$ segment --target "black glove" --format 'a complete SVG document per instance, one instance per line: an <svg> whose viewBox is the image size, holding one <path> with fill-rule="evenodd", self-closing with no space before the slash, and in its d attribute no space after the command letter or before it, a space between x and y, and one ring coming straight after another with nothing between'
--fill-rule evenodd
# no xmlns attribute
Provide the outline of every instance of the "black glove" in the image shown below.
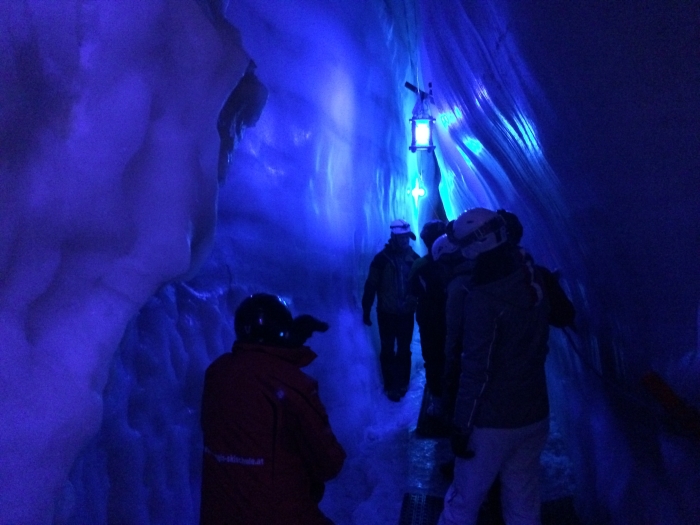
<svg viewBox="0 0 700 525"><path fill-rule="evenodd" d="M450 439L451 447L452 451L456 457L464 459L470 459L474 457L475 453L469 449L468 445L471 433L471 431L465 432L460 429L454 428L452 431Z"/></svg>
<svg viewBox="0 0 700 525"><path fill-rule="evenodd" d="M372 322L370 317L370 313L369 312L365 312L364 314L363 312L363 323L368 326L372 326Z"/></svg>
<svg viewBox="0 0 700 525"><path fill-rule="evenodd" d="M288 341L289 346L294 347L303 345L312 335L315 332L326 332L329 328L328 324L308 314L303 314L294 318L289 332Z"/></svg>

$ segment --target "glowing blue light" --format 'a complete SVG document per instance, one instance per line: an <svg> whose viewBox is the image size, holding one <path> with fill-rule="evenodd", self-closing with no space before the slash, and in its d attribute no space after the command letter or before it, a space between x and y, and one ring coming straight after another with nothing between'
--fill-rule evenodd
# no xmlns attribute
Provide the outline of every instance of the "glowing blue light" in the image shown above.
<svg viewBox="0 0 700 525"><path fill-rule="evenodd" d="M459 107L455 106L452 111L447 111L439 114L438 119L441 124L445 128L449 127L463 117L463 113Z"/></svg>
<svg viewBox="0 0 700 525"><path fill-rule="evenodd" d="M478 155L483 151L483 146L479 140L473 137L469 137L464 141L465 146L475 154Z"/></svg>
<svg viewBox="0 0 700 525"><path fill-rule="evenodd" d="M440 122L444 128L448 128L450 125L456 121L456 119L452 113L450 112L444 112L446 113L441 113L438 118Z"/></svg>
<svg viewBox="0 0 700 525"><path fill-rule="evenodd" d="M412 143L409 149L414 152L418 150L431 151L435 148L432 141L432 123L436 120L430 116L424 117L425 116L414 117L410 119L412 126Z"/></svg>
<svg viewBox="0 0 700 525"><path fill-rule="evenodd" d="M418 204L419 198L424 197L426 194L426 190L420 186L419 178L416 178L415 187L410 190L409 190L414 199L414 201L417 208Z"/></svg>
<svg viewBox="0 0 700 525"><path fill-rule="evenodd" d="M416 138L416 146L421 147L425 147L429 145L431 136L430 129L430 123L428 120L424 120L416 120L415 136Z"/></svg>

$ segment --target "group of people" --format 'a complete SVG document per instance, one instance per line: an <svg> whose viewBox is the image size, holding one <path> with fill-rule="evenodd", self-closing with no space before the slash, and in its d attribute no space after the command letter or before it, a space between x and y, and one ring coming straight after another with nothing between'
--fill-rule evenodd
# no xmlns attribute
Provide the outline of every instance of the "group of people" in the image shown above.
<svg viewBox="0 0 700 525"><path fill-rule="evenodd" d="M449 223L437 220L425 223L420 235L429 252L421 258L409 245L417 239L407 222L398 219L390 224L390 240L372 260L362 299L363 323L372 326L371 311L376 296L376 314L381 344L380 365L386 396L397 403L407 393L411 372L411 343L416 317L426 371L426 387L451 429L450 441L455 457L453 481L446 495L440 525L475 524L479 508L494 480L500 477L503 514L507 525L539 524L539 457L547 439L549 409L544 367L550 325L565 326L573 323L574 309L552 273L537 264L519 245L523 227L513 213L473 208ZM325 332L329 325L307 314L294 317L279 296L261 293L246 298L237 309L234 320L236 339L232 351L219 357L206 369L201 418L204 445L200 523L204 525L328 525L333 523L319 509L326 482L339 474L347 455L332 431L314 379L300 370L317 356L305 343L314 332Z"/></svg>
<svg viewBox="0 0 700 525"><path fill-rule="evenodd" d="M499 478L503 518L507 524L539 524L539 458L549 431L549 407L545 371L550 326L563 327L573 325L575 309L551 271L535 263L531 255L520 246L524 228L516 215L508 211L472 208L449 223L437 220L427 222L420 233L429 253L420 258L409 245L416 238L404 220L392 221L389 243L372 259L362 301L364 323L371 325L371 310L375 299L381 346L380 361L385 393L391 401L400 401L410 380L411 348L414 312L419 329L422 355L425 363L426 390L433 400L432 411L448 423L451 447L455 457L452 482L445 499L440 525L475 524L481 505L495 481Z"/></svg>

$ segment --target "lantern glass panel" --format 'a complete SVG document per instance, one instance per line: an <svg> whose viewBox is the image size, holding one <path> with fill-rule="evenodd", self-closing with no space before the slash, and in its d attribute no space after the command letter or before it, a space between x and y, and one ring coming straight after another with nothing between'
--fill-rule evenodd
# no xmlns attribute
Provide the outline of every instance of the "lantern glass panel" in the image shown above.
<svg viewBox="0 0 700 525"><path fill-rule="evenodd" d="M426 147L430 146L431 142L431 128L429 119L416 119L415 124L415 145L418 147Z"/></svg>

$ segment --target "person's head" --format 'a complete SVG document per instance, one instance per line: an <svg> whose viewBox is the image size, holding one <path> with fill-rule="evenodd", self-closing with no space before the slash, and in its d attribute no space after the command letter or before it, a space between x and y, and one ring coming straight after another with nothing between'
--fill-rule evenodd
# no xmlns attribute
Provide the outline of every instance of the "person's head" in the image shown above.
<svg viewBox="0 0 700 525"><path fill-rule="evenodd" d="M264 293L256 293L243 300L235 312L234 325L237 341L245 343L255 343L273 346L295 347L303 345L310 338L314 332L325 332L330 328L328 324L308 314L303 314L293 318L291 312L284 301L276 295Z"/></svg>
<svg viewBox="0 0 700 525"><path fill-rule="evenodd" d="M432 251L432 247L437 238L444 234L446 230L446 224L441 220L432 220L425 223L420 233L420 237L430 253Z"/></svg>
<svg viewBox="0 0 700 525"><path fill-rule="evenodd" d="M473 208L464 212L456 219L447 225L447 235L450 241L459 246L464 257L473 260L483 253L494 249L507 242L506 224L504 218L496 212L483 208Z"/></svg>
<svg viewBox="0 0 700 525"><path fill-rule="evenodd" d="M235 312L234 325L237 341L248 343L258 343L276 346L286 346L293 320L291 312L284 301L276 295L264 293L256 293L243 300Z"/></svg>
<svg viewBox="0 0 700 525"><path fill-rule="evenodd" d="M415 234L411 231L409 223L400 219L396 219L390 225L390 230L391 234L390 239L394 246L400 249L407 249L411 240L415 240L416 238Z"/></svg>
<svg viewBox="0 0 700 525"><path fill-rule="evenodd" d="M497 210L497 212L504 220L506 225L506 234L509 242L516 246L519 245L523 235L523 226L516 214L502 209Z"/></svg>

